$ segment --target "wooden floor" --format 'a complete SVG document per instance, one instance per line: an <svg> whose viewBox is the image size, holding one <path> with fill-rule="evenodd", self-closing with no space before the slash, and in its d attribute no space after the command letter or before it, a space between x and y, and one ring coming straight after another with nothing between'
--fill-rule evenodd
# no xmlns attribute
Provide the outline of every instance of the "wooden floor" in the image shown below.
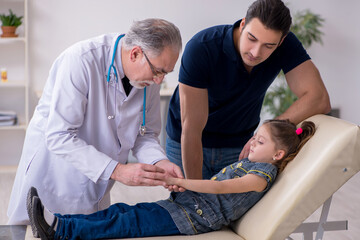
<svg viewBox="0 0 360 240"><path fill-rule="evenodd" d="M348 220L348 231L343 231L325 232L323 240L356 240L360 239L360 172L352 178L341 188L334 194L328 219L331 221L335 221ZM0 225L5 225L7 222L7 217L6 213L12 186L16 171L15 167L2 166L0 169ZM124 186L121 184L116 184L111 192L112 202L125 202L129 204L133 204L139 201L138 189L135 187L126 190L126 195L120 193L124 193ZM155 191L149 187L148 192L142 189L141 194L141 201L153 201L166 198L168 194L167 191L162 191L159 186ZM305 221L310 222L318 221L320 217L320 209L319 209ZM292 234L291 237L295 240L302 240L302 235L298 234ZM31 233L27 233L28 239L31 239ZM154 198L154 192L158 195Z"/></svg>

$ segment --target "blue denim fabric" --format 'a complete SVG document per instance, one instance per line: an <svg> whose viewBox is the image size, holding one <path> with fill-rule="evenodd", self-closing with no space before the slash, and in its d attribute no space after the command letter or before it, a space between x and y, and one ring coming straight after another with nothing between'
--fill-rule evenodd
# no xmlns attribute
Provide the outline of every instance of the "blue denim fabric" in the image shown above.
<svg viewBox="0 0 360 240"><path fill-rule="evenodd" d="M217 173L226 166L238 160L240 152L241 152L242 148L203 148L203 167L202 171L203 179L210 179L213 175ZM173 140L167 136L166 141L166 153L169 160L177 165L181 168L184 174L182 163L181 152L181 144Z"/></svg>
<svg viewBox="0 0 360 240"><path fill-rule="evenodd" d="M277 174L277 167L268 163L258 163L252 162L247 159L243 159L232 164L223 169L211 179L216 180L223 180L241 177L247 174L255 174L264 178L269 183L263 192L253 192L226 194L207 194L189 191L172 193L169 199L156 202L161 206L168 210L177 227L182 234L195 234L218 230L223 226L229 225L231 221L237 220L247 212L253 205L260 200L265 193L269 190L275 179Z"/></svg>
<svg viewBox="0 0 360 240"><path fill-rule="evenodd" d="M274 165L267 163L258 163L252 162L247 159L243 159L232 164L224 168L211 179L216 180L222 180L245 176L247 174L255 174L264 178L268 183L267 188L262 192L250 192L234 194L206 194L189 191L181 192L173 192L168 200L162 200L155 203L140 203L132 206L122 203L111 205L108 209L88 215L63 215L55 214L59 219L55 239L91 239L114 238L124 238L171 235L180 234L185 234L189 235L218 230L225 225L229 225L231 221L237 220L249 210L269 189L275 180L277 173L277 169Z"/></svg>
<svg viewBox="0 0 360 240"><path fill-rule="evenodd" d="M171 235L180 234L180 233L167 210L166 210L155 203L140 203L132 206L122 203L112 205L107 209L88 215L76 214L78 215L63 215L55 214L59 219L58 227L56 232L55 239L92 239L125 238L154 236Z"/></svg>

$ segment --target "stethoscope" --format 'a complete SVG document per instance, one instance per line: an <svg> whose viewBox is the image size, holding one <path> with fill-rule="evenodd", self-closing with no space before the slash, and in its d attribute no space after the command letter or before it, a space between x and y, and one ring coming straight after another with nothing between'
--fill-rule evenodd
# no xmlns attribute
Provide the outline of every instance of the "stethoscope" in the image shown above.
<svg viewBox="0 0 360 240"><path fill-rule="evenodd" d="M117 71L114 65L114 62L117 48L120 40L124 35L125 34L118 36L115 43L111 63L108 70L107 79L106 99L106 110L107 118L110 120L115 118L116 112L116 91L118 84L118 76ZM109 114L108 107L108 95L110 83L110 78L111 70L113 70L115 78L115 84L114 93L115 99L114 110L113 114ZM143 121L141 125L140 126L139 131L141 136L145 136L144 135L146 131L145 122L146 102L146 86L144 89L143 108Z"/></svg>

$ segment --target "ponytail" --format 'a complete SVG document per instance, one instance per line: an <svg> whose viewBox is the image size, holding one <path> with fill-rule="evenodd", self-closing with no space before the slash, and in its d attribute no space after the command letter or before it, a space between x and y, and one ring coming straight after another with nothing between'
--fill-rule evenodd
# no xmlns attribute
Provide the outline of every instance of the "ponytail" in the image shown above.
<svg viewBox="0 0 360 240"><path fill-rule="evenodd" d="M276 144L276 147L285 150L285 155L283 159L279 160L274 163L278 168L279 172L282 172L288 163L295 158L295 157L308 140L315 134L316 129L314 123L310 121L304 121L298 129L296 127L293 123L288 120L268 120L263 124L269 124L271 133L272 139Z"/></svg>

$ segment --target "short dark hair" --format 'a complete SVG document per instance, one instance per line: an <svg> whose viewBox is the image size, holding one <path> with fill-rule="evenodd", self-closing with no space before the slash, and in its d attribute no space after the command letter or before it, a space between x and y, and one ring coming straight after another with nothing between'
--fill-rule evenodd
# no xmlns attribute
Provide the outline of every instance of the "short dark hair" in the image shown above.
<svg viewBox="0 0 360 240"><path fill-rule="evenodd" d="M292 21L291 14L290 16L290 11L281 0L258 0L252 3L247 12L245 20L245 25L250 22L254 18L258 18L267 28L278 31L282 31L282 38L288 34Z"/></svg>

